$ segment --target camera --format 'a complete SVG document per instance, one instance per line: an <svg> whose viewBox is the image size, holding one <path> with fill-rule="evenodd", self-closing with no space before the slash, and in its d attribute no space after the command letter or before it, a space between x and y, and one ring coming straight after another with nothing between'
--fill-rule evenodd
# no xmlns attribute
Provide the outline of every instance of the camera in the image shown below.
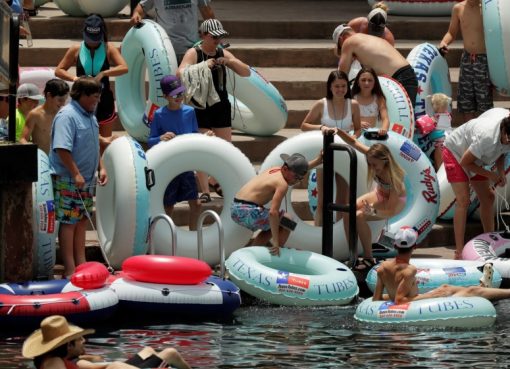
<svg viewBox="0 0 510 369"><path fill-rule="evenodd" d="M295 230L297 223L289 218L284 216L282 216L280 220L280 226L287 229L291 231Z"/></svg>

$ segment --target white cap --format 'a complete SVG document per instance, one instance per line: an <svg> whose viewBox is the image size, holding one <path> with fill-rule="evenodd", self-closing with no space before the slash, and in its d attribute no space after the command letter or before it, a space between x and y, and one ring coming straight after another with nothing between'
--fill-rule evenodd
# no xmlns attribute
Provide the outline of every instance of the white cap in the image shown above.
<svg viewBox="0 0 510 369"><path fill-rule="evenodd" d="M349 26L345 24L340 24L342 25L337 26L334 31L332 37L333 42L336 44L338 43L338 40L343 33L343 32L347 30L351 30L352 32L352 28Z"/></svg>
<svg viewBox="0 0 510 369"><path fill-rule="evenodd" d="M367 17L368 21L371 21L373 17L377 15L378 14L380 14L383 19L385 24L387 20L387 12L380 8L376 8L372 10L371 10Z"/></svg>
<svg viewBox="0 0 510 369"><path fill-rule="evenodd" d="M418 236L417 232L412 228L407 226L402 226L397 232L395 236L394 245L399 248L406 249L404 248L409 248L415 246Z"/></svg>
<svg viewBox="0 0 510 369"><path fill-rule="evenodd" d="M38 88L35 84L31 83L24 83L19 86L17 90L17 97L20 98L28 98L32 100L40 100L44 99L44 97L40 92Z"/></svg>

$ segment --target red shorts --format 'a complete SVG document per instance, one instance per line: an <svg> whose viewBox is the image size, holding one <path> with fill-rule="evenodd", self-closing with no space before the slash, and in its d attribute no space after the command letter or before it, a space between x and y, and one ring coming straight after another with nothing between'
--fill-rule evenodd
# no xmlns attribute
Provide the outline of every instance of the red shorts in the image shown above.
<svg viewBox="0 0 510 369"><path fill-rule="evenodd" d="M468 177L463 169L453 154L444 145L442 149L443 162L444 164L448 182L451 183L465 182L474 181L481 181L488 180L488 178L484 176L477 174L470 178Z"/></svg>

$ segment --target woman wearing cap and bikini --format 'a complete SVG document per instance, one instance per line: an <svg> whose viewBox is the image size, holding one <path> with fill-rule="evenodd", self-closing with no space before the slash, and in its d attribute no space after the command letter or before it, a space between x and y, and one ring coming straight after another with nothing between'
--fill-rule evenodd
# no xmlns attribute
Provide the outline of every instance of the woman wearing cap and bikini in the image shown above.
<svg viewBox="0 0 510 369"><path fill-rule="evenodd" d="M216 19L207 19L200 26L199 31L202 42L198 45L188 50L184 56L176 74L182 78L185 68L205 61L211 71L214 87L220 99L219 102L211 106L207 104L205 109L197 109L196 112L198 123L199 131L204 133L210 130L217 136L231 143L231 105L228 99L227 84L227 67L239 75L247 78L251 73L249 67L227 50L221 47L221 41L228 33L223 28L221 23ZM205 174L201 174L199 179L203 192L208 195L209 191ZM218 182L213 182L212 186L221 197L221 190ZM208 199L204 197L204 203Z"/></svg>
<svg viewBox="0 0 510 369"><path fill-rule="evenodd" d="M33 359L35 369L126 369L166 367L170 366L180 369L190 369L190 367L177 351L172 348L166 348L159 353L147 346L125 362L97 363L103 359L99 357L85 354L85 340L83 336L94 333L94 329L83 329L68 323L65 317L57 315L52 315L41 321L40 328L32 333L25 341L22 348L22 355L26 358Z"/></svg>
<svg viewBox="0 0 510 369"><path fill-rule="evenodd" d="M102 83L102 91L100 101L96 111L96 116L100 126L100 135L106 139L112 136L113 123L117 117L115 110L114 98L110 85L109 77L118 76L122 75L128 72L128 67L118 48L107 41L107 30L103 19L100 15L92 14L85 20L83 32L84 41L79 44L71 46L57 66L55 72L55 76L64 80L73 82L81 76L92 76ZM76 77L67 71L73 66L76 66ZM111 137L110 140L102 140L103 145L111 142Z"/></svg>
<svg viewBox="0 0 510 369"><path fill-rule="evenodd" d="M335 134L340 130L345 131L353 130L355 135L359 136L361 132L360 111L359 105L357 101L351 99L351 93L347 75L343 72L335 70L329 74L326 86L326 97L316 101L300 126L302 131L320 130L324 135ZM317 168L317 208L315 213L314 222L316 226L322 226L323 182L323 172L322 168ZM340 175L336 174L335 177L337 192L336 191L336 203L346 203L347 199L347 183ZM341 213L337 213L337 220L341 219Z"/></svg>

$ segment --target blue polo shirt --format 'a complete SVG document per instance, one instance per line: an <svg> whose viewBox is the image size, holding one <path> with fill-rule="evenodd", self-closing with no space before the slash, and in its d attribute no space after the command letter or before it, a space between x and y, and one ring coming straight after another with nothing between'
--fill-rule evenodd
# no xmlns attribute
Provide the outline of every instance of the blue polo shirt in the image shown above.
<svg viewBox="0 0 510 369"><path fill-rule="evenodd" d="M87 185L94 179L99 163L99 125L94 113L90 113L84 110L76 100L73 100L58 112L53 121L51 133L51 148L49 158L53 173L60 176L65 177L72 178L71 174L61 161L56 149L64 149L70 152L74 161L85 180Z"/></svg>
<svg viewBox="0 0 510 369"><path fill-rule="evenodd" d="M181 105L181 108L176 110L171 110L166 106L161 107L154 112L153 120L151 124L150 136L148 142L149 148L160 142L160 136L167 132L172 132L176 135L194 133L198 133L198 125L194 108L187 105Z"/></svg>

